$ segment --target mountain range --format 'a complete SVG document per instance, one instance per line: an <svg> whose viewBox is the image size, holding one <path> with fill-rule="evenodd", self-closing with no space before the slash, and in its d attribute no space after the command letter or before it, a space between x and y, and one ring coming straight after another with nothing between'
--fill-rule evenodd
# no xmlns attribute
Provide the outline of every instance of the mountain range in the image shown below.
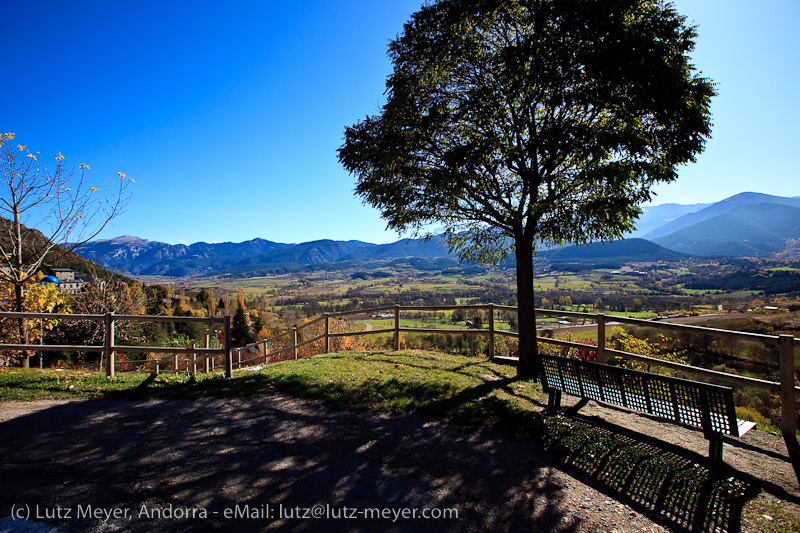
<svg viewBox="0 0 800 533"><path fill-rule="evenodd" d="M800 239L800 197L789 198L745 192L713 204L667 204L645 208L636 231L630 233L625 241L548 250L539 255L552 262L679 260L688 255L713 255L739 257L769 257L785 249L788 239ZM389 244L378 245L355 240L345 241L319 240L297 244L280 243L259 238L239 243L196 243L189 245L163 243L130 236L91 242L77 249L81 255L117 272L134 275L158 275L174 277L232 274L245 276L281 269L295 269L311 265L345 266L361 262L387 261L405 258L434 259L433 265L454 264L456 260L441 237L429 240L405 239Z"/></svg>
<svg viewBox="0 0 800 533"><path fill-rule="evenodd" d="M134 275L155 275L178 277L232 273L244 275L266 270L293 269L303 266L324 264L405 258L451 258L447 245L441 237L426 241L419 239L405 239L389 244L378 245L354 240L348 241L319 240L296 244L279 243L262 239L255 239L238 243L210 243L200 242L189 245L178 244L173 245L132 236L124 236L111 239L96 240L79 248L81 254L109 269Z"/></svg>

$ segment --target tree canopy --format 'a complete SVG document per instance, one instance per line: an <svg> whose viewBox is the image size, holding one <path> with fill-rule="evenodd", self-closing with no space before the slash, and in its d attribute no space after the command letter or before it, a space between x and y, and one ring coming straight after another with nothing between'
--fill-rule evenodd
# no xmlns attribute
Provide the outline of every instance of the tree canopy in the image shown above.
<svg viewBox="0 0 800 533"><path fill-rule="evenodd" d="M451 247L464 260L497 261L513 251L517 259L521 368L530 368L523 360L536 355L532 257L538 243L559 244L618 239L635 223L640 204L651 199L652 185L677 179L677 166L693 161L710 135L710 101L715 88L693 68L688 54L693 50L696 32L669 4L656 0L443 0L420 8L388 48L394 69L387 81L387 100L380 112L346 129L338 160L357 177L356 193L380 210L389 228L427 236L443 231Z"/></svg>

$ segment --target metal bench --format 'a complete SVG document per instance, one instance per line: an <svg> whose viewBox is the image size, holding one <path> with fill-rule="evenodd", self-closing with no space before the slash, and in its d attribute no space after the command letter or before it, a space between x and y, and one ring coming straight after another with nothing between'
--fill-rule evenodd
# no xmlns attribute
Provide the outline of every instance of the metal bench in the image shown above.
<svg viewBox="0 0 800 533"><path fill-rule="evenodd" d="M701 428L709 441L709 457L714 462L722 461L723 445L723 435L740 437L756 425L751 422L736 419L732 388L699 382L562 357L541 355L544 390L549 394L548 411L553 412L559 409L562 391L581 398L585 401L594 400L650 414L673 422Z"/></svg>

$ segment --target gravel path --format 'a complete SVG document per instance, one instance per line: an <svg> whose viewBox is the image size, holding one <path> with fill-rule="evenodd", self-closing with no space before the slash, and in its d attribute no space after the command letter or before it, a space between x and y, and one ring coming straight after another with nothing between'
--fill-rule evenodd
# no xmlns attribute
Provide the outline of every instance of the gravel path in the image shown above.
<svg viewBox="0 0 800 533"><path fill-rule="evenodd" d="M623 495L601 492L604 488L581 474L552 467L556 463L529 443L460 428L414 416L392 416L330 411L317 402L299 400L271 390L258 400L135 401L0 402L0 531L151 531L267 531L571 531L661 532L683 528ZM798 496L797 481L779 450L774 452L774 463L785 471L786 483L773 485L776 492ZM726 444L726 458L738 463L758 443L732 448ZM592 403L581 416L592 418L601 414ZM638 416L610 411L601 413L609 417ZM701 434L697 442L680 443L689 447L705 445ZM414 512L437 518L407 518ZM29 521L14 520L27 512ZM311 518L320 511L326 518Z"/></svg>

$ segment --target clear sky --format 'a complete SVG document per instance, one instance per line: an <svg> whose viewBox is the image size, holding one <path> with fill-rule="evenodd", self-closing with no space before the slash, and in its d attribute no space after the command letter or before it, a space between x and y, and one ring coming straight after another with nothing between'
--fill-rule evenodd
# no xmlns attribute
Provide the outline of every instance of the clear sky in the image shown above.
<svg viewBox="0 0 800 533"><path fill-rule="evenodd" d="M288 243L326 238L384 243L398 240L398 234L387 231L377 212L353 196L354 181L337 162L336 149L341 145L344 127L378 111L391 65L386 56L387 42L401 32L404 21L421 6L421 0L372 0L82 1L4 1L0 9L5 59L0 81L0 131L15 132L17 141L41 153L45 160L61 151L71 164L89 163L93 180L114 179L119 170L136 179L128 209L102 236L107 238L127 234L170 243L242 241L257 237ZM800 3L796 0L678 0L677 9L700 27L694 64L717 83L719 95L713 102L714 136L696 164L683 168L678 182L658 187L655 203L710 203L747 190L783 196L800 195L796 158L800 152L800 104L796 93L800 83Z"/></svg>

